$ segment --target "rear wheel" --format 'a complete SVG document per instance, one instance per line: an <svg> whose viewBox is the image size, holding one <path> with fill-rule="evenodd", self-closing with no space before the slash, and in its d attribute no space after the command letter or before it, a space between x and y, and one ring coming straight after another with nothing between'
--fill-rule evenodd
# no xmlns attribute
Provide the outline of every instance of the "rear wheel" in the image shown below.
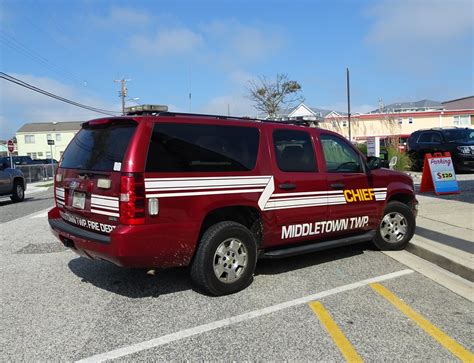
<svg viewBox="0 0 474 363"><path fill-rule="evenodd" d="M19 202L24 200L24 188L22 183L18 181L15 181L12 194L11 199L13 202Z"/></svg>
<svg viewBox="0 0 474 363"><path fill-rule="evenodd" d="M256 263L257 248L254 236L246 227L238 223L229 221L225 221L216 224L207 229L201 239L193 262L191 268L191 275L192 279L197 286L206 292L212 295L224 295L234 293L243 289L249 285L252 281Z"/></svg>
<svg viewBox="0 0 474 363"><path fill-rule="evenodd" d="M399 250L404 249L414 234L416 223L414 215L411 209L407 205L397 201L391 201L387 205L373 241L377 248L381 250Z"/></svg>

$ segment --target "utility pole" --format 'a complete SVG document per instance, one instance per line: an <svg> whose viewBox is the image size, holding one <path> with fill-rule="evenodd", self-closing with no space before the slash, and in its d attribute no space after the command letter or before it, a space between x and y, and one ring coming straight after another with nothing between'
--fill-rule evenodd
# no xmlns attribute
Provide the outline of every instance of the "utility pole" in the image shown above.
<svg viewBox="0 0 474 363"><path fill-rule="evenodd" d="M125 79L123 78L119 80L114 80L115 83L119 83L121 84L121 88L119 92L119 97L121 98L122 106L122 113L124 116L125 112L125 105L126 99L128 92L126 85L127 82L131 81L131 79Z"/></svg>
<svg viewBox="0 0 474 363"><path fill-rule="evenodd" d="M348 120L349 136L349 140L352 144L351 131L351 117L350 98L350 83L349 68L346 68L346 74L347 92L347 97L348 115Z"/></svg>

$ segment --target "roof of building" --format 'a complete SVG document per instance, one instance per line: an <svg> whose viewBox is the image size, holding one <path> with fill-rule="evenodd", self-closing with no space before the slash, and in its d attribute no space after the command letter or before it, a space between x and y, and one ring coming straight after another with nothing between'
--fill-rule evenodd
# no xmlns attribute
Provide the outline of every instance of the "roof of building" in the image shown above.
<svg viewBox="0 0 474 363"><path fill-rule="evenodd" d="M458 101L474 99L474 96L466 96L468 97L463 97L455 99L444 101L441 103L444 104Z"/></svg>
<svg viewBox="0 0 474 363"><path fill-rule="evenodd" d="M410 111L436 110L443 109L443 104L437 101L425 99L420 101L410 102L399 102L390 104L383 107L383 109L378 108L378 109L368 112L371 113L380 113L391 112Z"/></svg>
<svg viewBox="0 0 474 363"><path fill-rule="evenodd" d="M58 122L36 123L29 123L25 124L17 131L18 133L31 132L42 132L65 131L76 131L80 129L83 121L71 121L69 122Z"/></svg>

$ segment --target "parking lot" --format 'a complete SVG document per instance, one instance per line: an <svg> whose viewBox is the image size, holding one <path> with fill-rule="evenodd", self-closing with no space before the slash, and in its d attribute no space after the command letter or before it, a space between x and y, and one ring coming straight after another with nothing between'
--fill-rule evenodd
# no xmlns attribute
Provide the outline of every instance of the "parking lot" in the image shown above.
<svg viewBox="0 0 474 363"><path fill-rule="evenodd" d="M121 269L104 262L91 262L62 247L51 235L46 218L46 208L53 203L51 190L33 194L24 203L12 204L4 201L1 205L0 268L2 277L0 351L3 360L83 360L98 361L112 359L127 360L346 360L380 361L385 360L422 361L473 360L474 343L473 334L474 315L472 302L454 293L366 244L274 261L263 260L258 263L254 282L250 287L236 294L223 297L208 297L194 290L186 268L158 271L153 276L144 271Z"/></svg>

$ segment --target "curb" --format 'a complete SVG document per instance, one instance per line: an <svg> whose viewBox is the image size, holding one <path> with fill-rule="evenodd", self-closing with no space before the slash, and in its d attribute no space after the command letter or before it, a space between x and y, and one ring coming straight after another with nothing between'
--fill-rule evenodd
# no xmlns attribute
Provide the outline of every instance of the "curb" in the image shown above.
<svg viewBox="0 0 474 363"><path fill-rule="evenodd" d="M406 248L407 251L432 263L465 279L474 282L474 269L469 265L455 256L450 256L443 251L439 250L434 247L430 246L418 241L411 241Z"/></svg>

